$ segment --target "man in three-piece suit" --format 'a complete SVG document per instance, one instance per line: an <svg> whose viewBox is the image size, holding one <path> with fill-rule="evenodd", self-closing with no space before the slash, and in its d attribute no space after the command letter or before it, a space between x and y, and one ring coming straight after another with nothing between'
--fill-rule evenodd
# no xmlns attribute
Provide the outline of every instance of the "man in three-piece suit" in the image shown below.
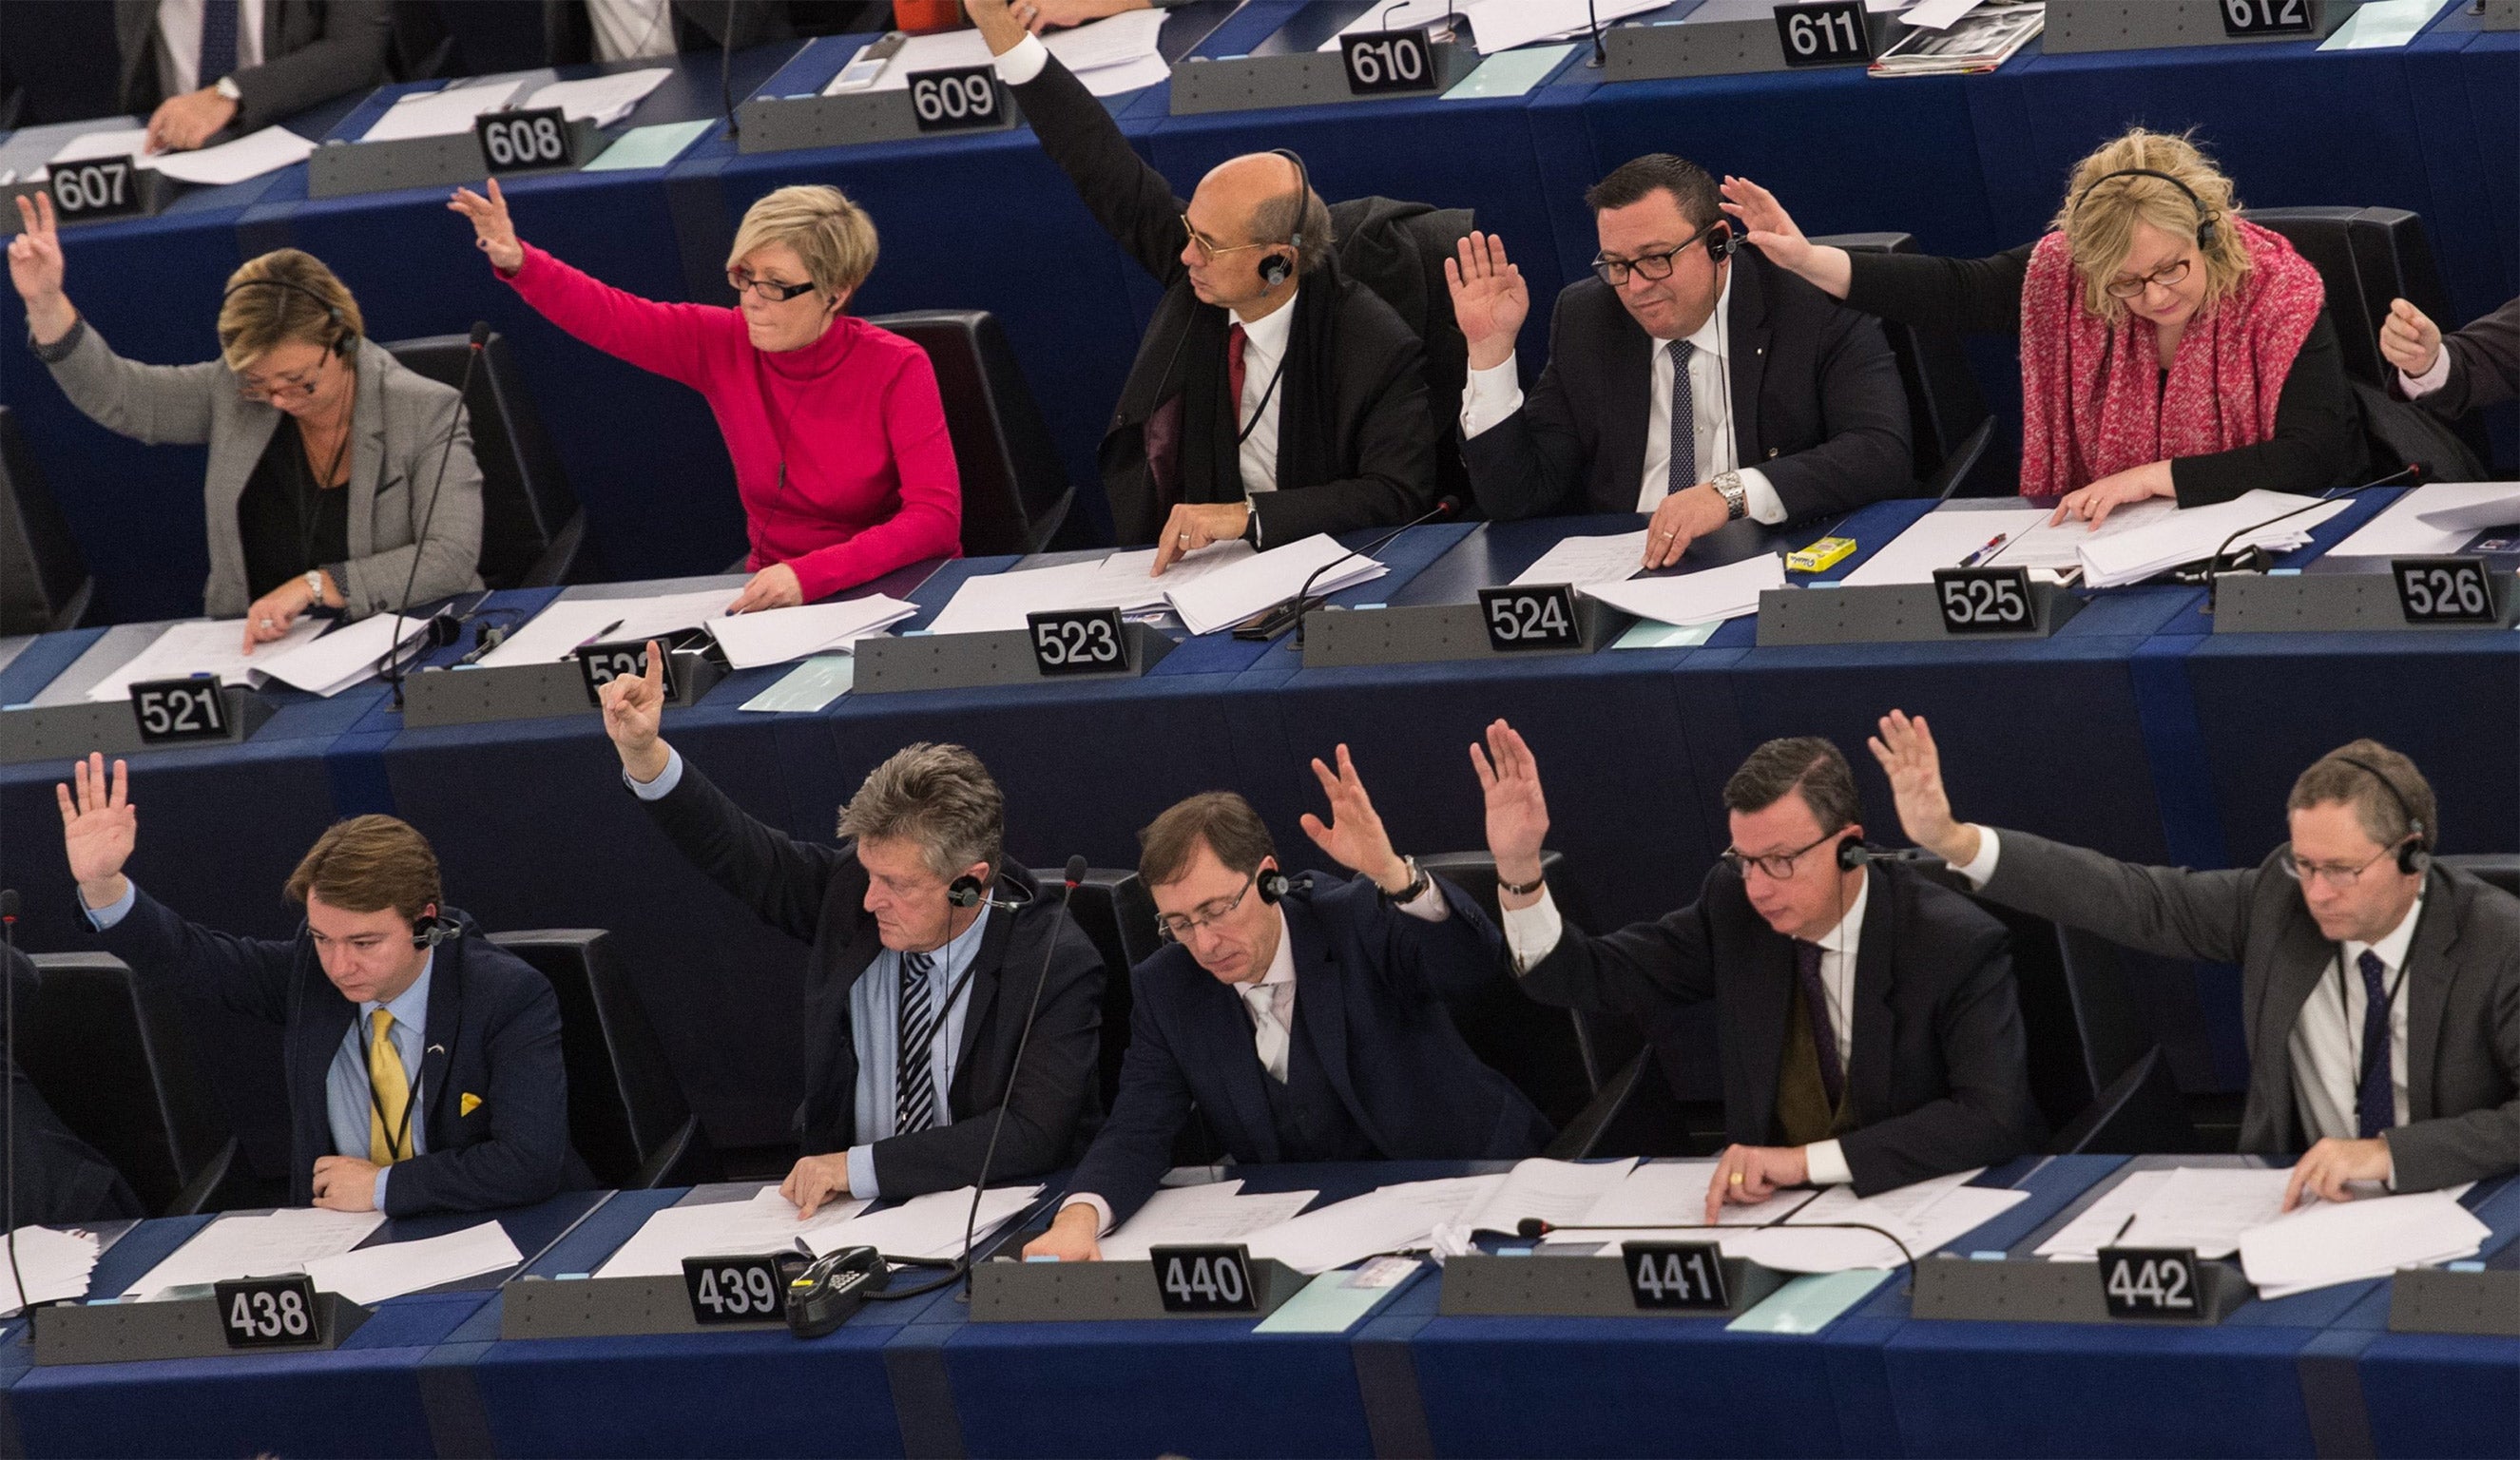
<svg viewBox="0 0 2520 1460"><path fill-rule="evenodd" d="M14 1188L14 1212L20 1224L81 1223L146 1216L123 1174L105 1157L73 1133L14 1061L2 1073L14 1087L16 1106L15 1149L7 1164ZM40 973L26 956L10 948L0 951L14 990L15 1017L22 1017L40 994ZM9 1026L0 1019L0 1033Z"/></svg>
<svg viewBox="0 0 2520 1460"><path fill-rule="evenodd" d="M662 652L652 642L646 675L617 677L603 691L603 713L629 786L667 837L698 868L771 926L811 945L804 972L805 1094L795 1119L803 1154L781 1188L806 1217L837 1196L903 1198L975 1183L984 1159L993 1179L1036 1176L1065 1163L1097 1118L1102 957L1063 907L1004 854L1003 794L979 760L961 745L914 743L873 770L839 816L837 848L799 842L748 816L659 737Z"/></svg>
<svg viewBox="0 0 2520 1460"><path fill-rule="evenodd" d="M1950 1172L2002 1162L2034 1147L2043 1130L2027 1083L2025 1040L2002 924L1909 866L1867 857L1853 774L1834 745L1813 736L1770 741L1756 749L1724 787L1732 843L1691 904L1659 919L1595 938L1566 925L1542 879L1540 857L1549 822L1535 759L1520 734L1499 720L1473 754L1485 795L1487 835L1497 863L1506 940L1526 994L1548 1004L1633 1014L1651 1028L1669 1005L1715 1002L1728 1138L1705 1203L1709 1222L1725 1202L1761 1202L1781 1186L1850 1183L1863 1196Z"/></svg>
<svg viewBox="0 0 2520 1460"><path fill-rule="evenodd" d="M183 919L139 889L121 870L137 841L125 765L95 755L75 766L76 788L57 786L68 862L82 907L104 945L145 978L197 980L228 1006L282 1027L292 1131L291 1201L340 1211L477 1211L528 1205L595 1182L569 1145L559 1002L543 974L485 939L468 916L443 905L435 854L416 829L390 816L361 816L331 826L300 861L286 889L307 915L293 939L236 938Z"/></svg>
<svg viewBox="0 0 2520 1460"><path fill-rule="evenodd" d="M1671 566L1694 539L1744 516L1770 525L1846 509L1912 490L1909 402L1881 327L1737 243L1738 227L1723 216L1715 181L1691 161L1658 153L1627 161L1585 194L1597 223L1596 276L1559 291L1552 321L1550 357L1528 397L1518 386L1513 341L1529 311L1529 292L1499 238L1472 233L1446 267L1471 368L1461 418L1463 461L1480 508L1495 519L1576 513L1652 512L1643 566Z"/></svg>
<svg viewBox="0 0 2520 1460"><path fill-rule="evenodd" d="M1343 744L1336 771L1312 763L1329 797L1331 821L1307 814L1302 826L1329 857L1360 874L1350 882L1285 878L1258 813L1234 793L1204 793L1171 807L1143 832L1141 868L1169 945L1135 969L1132 1035L1111 1118L1080 1165L1057 1219L1025 1252L1073 1261L1099 1257L1099 1237L1135 1213L1154 1190L1193 1103L1238 1163L1518 1158L1536 1154L1552 1132L1537 1109L1502 1075L1477 1060L1445 1008L1501 977L1497 929L1466 895L1395 853Z"/></svg>
<svg viewBox="0 0 2520 1460"><path fill-rule="evenodd" d="M2028 834L1956 821L1945 792L1936 745L1925 722L1892 710L1871 748L1890 775L1904 830L1992 899L2162 956L2239 964L2251 1074L2237 1144L2243 1152L2299 1156L2285 1200L2348 1198L2350 1181L2414 1192L2501 1175L2520 1168L2520 901L2429 855L2440 834L2435 794L2409 759L2368 738L2343 745L2301 773L2287 800L2288 841L2254 868L2203 871L2136 865Z"/></svg>

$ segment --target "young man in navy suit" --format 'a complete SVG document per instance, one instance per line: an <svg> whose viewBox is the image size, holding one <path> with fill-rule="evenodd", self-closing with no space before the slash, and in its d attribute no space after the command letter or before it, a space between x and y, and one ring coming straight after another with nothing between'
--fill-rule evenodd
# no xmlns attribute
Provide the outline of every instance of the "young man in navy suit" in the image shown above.
<svg viewBox="0 0 2520 1460"><path fill-rule="evenodd" d="M1470 898L1395 853L1343 744L1335 772L1314 760L1333 818L1303 817L1303 829L1330 858L1360 874L1348 882L1285 878L1263 821L1241 796L1215 791L1176 804L1142 832L1142 868L1169 946L1137 967L1130 1041L1111 1117L1084 1158L1054 1225L1025 1252L1078 1261L1099 1258L1099 1237L1143 1206L1168 1166L1175 1137L1195 1102L1236 1162L1524 1158L1537 1153L1552 1132L1545 1118L1504 1076L1478 1062L1444 1007L1503 976L1501 935Z"/></svg>
<svg viewBox="0 0 2520 1460"><path fill-rule="evenodd" d="M284 1055L292 1120L292 1202L339 1211L382 1211L394 1216L525 1206L596 1182L569 1146L559 1003L545 977L488 941L467 915L443 906L436 857L417 830L390 816L363 816L334 824L310 849L287 884L287 895L306 908L305 922L292 940L242 939L189 922L145 894L121 871L137 841L125 765L94 755L75 765L75 787L57 785L68 859L84 911L105 945L144 978L196 979L226 1005L285 1028Z"/></svg>

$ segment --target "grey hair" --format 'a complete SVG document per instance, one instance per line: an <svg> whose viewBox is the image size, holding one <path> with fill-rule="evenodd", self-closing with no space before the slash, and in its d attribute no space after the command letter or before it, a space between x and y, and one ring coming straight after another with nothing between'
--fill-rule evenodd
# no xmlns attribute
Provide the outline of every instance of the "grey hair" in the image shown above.
<svg viewBox="0 0 2520 1460"><path fill-rule="evenodd" d="M846 838L899 840L918 845L924 862L940 878L952 879L972 863L985 863L994 875L1003 858L1004 794L975 754L959 744L919 742L900 750L871 772L839 815L837 833Z"/></svg>
<svg viewBox="0 0 2520 1460"><path fill-rule="evenodd" d="M1299 272L1309 272L1335 245L1334 229L1328 206L1319 195L1307 188L1301 203L1302 243L1296 249ZM1298 206L1294 194L1289 191L1272 196L1254 207L1249 221L1254 243L1287 243L1295 237Z"/></svg>

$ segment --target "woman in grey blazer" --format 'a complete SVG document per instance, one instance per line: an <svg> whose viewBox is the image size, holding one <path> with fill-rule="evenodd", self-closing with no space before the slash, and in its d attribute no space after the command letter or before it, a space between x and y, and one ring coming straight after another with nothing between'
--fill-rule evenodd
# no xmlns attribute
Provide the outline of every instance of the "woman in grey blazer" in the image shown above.
<svg viewBox="0 0 2520 1460"><path fill-rule="evenodd" d="M244 616L248 644L278 640L300 614L321 605L353 619L476 589L481 516L480 476L452 388L403 369L388 352L366 339L357 302L329 267L297 249L280 249L248 261L231 276L216 326L223 359L185 366L149 366L118 357L63 293L65 266L49 197L17 199L24 230L8 248L12 280L24 301L32 344L73 404L101 425L148 443L209 443L204 494L210 571L203 603L212 617Z"/></svg>

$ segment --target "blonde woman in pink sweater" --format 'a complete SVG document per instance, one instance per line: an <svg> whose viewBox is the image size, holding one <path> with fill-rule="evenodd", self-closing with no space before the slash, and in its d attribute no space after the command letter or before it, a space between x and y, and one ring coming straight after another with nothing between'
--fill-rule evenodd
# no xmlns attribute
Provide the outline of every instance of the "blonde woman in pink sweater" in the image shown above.
<svg viewBox="0 0 2520 1460"><path fill-rule="evenodd" d="M519 240L495 178L484 196L459 188L448 205L472 221L478 248L527 302L568 333L622 360L691 386L705 395L724 437L747 518L752 577L730 610L743 612L814 601L919 560L959 554L961 499L958 474L932 364L917 343L841 312L878 260L878 233L867 215L834 187L794 185L770 193L747 209L726 266L740 307L658 303L608 286Z"/></svg>

